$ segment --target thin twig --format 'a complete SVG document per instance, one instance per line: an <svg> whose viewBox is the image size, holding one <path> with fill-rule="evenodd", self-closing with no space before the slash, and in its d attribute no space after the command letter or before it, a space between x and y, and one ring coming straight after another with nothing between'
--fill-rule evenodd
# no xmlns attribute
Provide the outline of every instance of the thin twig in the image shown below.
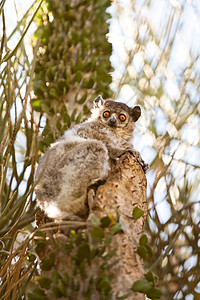
<svg viewBox="0 0 200 300"><path fill-rule="evenodd" d="M191 217L189 216L186 223L183 225L181 227L176 234L169 245L168 246L167 248L162 255L159 256L156 260L151 266L148 271L148 272L153 271L153 269L159 265L162 260L163 260L173 247L178 238L184 230L187 225L188 225L190 220L191 220Z"/></svg>

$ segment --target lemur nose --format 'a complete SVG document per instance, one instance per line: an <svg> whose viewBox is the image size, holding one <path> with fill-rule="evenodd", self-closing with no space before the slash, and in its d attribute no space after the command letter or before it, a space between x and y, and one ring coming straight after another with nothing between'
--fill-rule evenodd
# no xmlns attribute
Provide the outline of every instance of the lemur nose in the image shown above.
<svg viewBox="0 0 200 300"><path fill-rule="evenodd" d="M115 117L113 116L109 119L108 124L111 126L115 126L116 125L116 121L117 121Z"/></svg>

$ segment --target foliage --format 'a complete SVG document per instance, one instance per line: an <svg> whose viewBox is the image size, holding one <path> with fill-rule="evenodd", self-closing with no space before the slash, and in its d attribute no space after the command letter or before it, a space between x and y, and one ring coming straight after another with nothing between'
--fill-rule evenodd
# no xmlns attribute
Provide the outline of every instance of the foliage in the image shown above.
<svg viewBox="0 0 200 300"><path fill-rule="evenodd" d="M57 234L52 237L52 228L57 229L58 225L50 223L44 225L40 228L42 231L37 230L34 234L33 240L35 244L31 253L32 262L39 256L40 266L40 272L33 278L36 285L34 288L28 286L27 290L28 300L37 299L56 299L64 297L68 299L90 299L95 296L96 299L110 299L114 296L118 299L124 299L128 298L135 292L145 293L151 299L159 299L161 295L161 290L156 287L159 278L151 271L145 274L145 278L135 282L130 290L127 290L127 294L119 297L112 288L112 281L116 279L112 268L120 261L115 257L117 249L111 247L114 236L122 232L122 227L120 220L116 221L111 217L105 216L99 220L95 215L91 215L91 223L81 223L87 226L87 229L71 230L70 234L63 241L63 234ZM80 226L82 224L68 221L60 223L60 229L65 230L72 227ZM147 236L143 235L140 240L140 244L147 245Z"/></svg>
<svg viewBox="0 0 200 300"><path fill-rule="evenodd" d="M71 125L75 123L79 123L88 113L91 107L92 100L100 94L107 99L111 94L109 85L111 78L110 74L111 68L109 57L111 55L112 47L105 38L108 31L108 18L111 16L106 12L106 8L110 5L110 1L100 1L86 0L70 1L48 0L46 5L38 16L38 30L42 29L42 36L36 64L34 84L34 90L36 97L33 102L33 106L35 110L45 112L46 118L46 125L43 131L43 137L40 141L39 148L43 153L53 140L59 137ZM36 30L36 39L38 34Z"/></svg>
<svg viewBox="0 0 200 300"><path fill-rule="evenodd" d="M8 43L15 35L19 30L23 36L23 28L25 28L27 17L38 9L36 8L30 8L21 21L21 27L16 27L9 37L6 36L4 11L1 7L1 12L3 27L3 38L1 44L1 62L4 61L1 65L1 89L0 94L1 98L0 107L0 137L1 141L0 152L0 164L1 168L0 177L0 204L1 214L0 225L1 247L1 265L11 253L14 245L16 232L23 227L29 230L33 227L29 224L34 220L35 208L35 201L33 193L33 177L36 160L37 146L37 140L40 120L35 119L35 115L30 104L31 85L34 73L36 55L38 48L38 43L36 44L33 55L33 60L29 61L27 51L23 41L15 50L15 56L9 55Z"/></svg>
<svg viewBox="0 0 200 300"><path fill-rule="evenodd" d="M1 212L0 227L1 244L0 248L1 266L0 279L1 283L0 292L2 299L8 299L10 295L15 298L24 296L26 286L33 275L37 273L35 254L32 254L32 243L33 235L29 235L34 229L33 224L36 208L33 182L36 162L38 158L38 145L42 151L74 121L79 123L83 114L88 112L86 97L91 101L101 88L105 98L110 94L109 84L110 80L108 73L111 69L109 59L111 52L111 46L107 41L105 35L108 30L108 24L104 21L108 20L108 14L104 12L110 1L103 1L98 4L91 2L89 11L92 17L80 21L75 31L75 26L78 22L72 18L73 10L80 9L80 16L83 11L87 12L84 8L87 1L76 1L75 7L70 8L71 17L66 15L70 1L61 1L45 4L36 0L8 37L5 25L4 7L5 1L2 1L0 7L1 19L3 26L3 37L1 41L1 50L0 54L1 68L0 137L1 141L0 150L0 208ZM45 91L44 98L38 98L38 90L42 79L47 79L51 87L57 85L59 89L59 98L52 99ZM29 51L30 47L24 39L36 13L40 25L35 35L33 53ZM51 54L52 42L57 47L55 40L58 36L57 28L65 39L63 51L72 54L63 56L63 62L60 58L61 53L57 56ZM48 127L43 131L44 141L41 135L41 128L45 122L44 113L48 124L50 117L57 117L55 131L47 132ZM89 53L82 53L84 63L80 73L77 73L76 57L83 48ZM68 37L73 33L80 32L80 25L82 34L79 41L75 43L73 38L70 43ZM54 74L50 82L45 72L49 69L53 58ZM79 113L70 111L68 97L76 103ZM67 76L66 88L62 88L65 77L61 71L59 63L63 63ZM59 5L66 5L66 12L61 18ZM50 27L52 41L47 41L46 29ZM12 51L8 48L11 41L18 40ZM105 83L102 78L103 73L101 67L106 71ZM46 59L42 54L49 44ZM78 83L78 74L86 78ZM95 33L98 37L95 42L92 28L96 29ZM83 24L86 20L88 31L84 31ZM45 62L46 68L40 66L43 58ZM51 112L43 107L52 107ZM92 78L94 82L92 91L91 82ZM74 94L82 95L81 99ZM57 21L55 15L59 14ZM49 21L49 15L53 18ZM63 115L60 121L59 116ZM61 28L66 30L62 32ZM49 58L51 62L47 63Z"/></svg>
<svg viewBox="0 0 200 300"><path fill-rule="evenodd" d="M112 237L120 232L115 230L114 227L119 227L119 222L111 226L111 218L109 223L104 220L99 220L95 219L95 224L87 224L92 228L85 230L80 230L76 231L72 230L68 238L63 243L58 236L47 240L42 231L40 238L35 235L35 239L37 255L42 258L40 265L42 274L35 276L36 286L33 291L28 291L28 299L56 299L64 296L68 299L91 299L91 295L97 294L97 298L101 297L101 299L111 299L113 292L111 286L111 282L115 276L112 272L112 267L119 262L115 258L116 249L110 249L109 246L112 240ZM50 248L52 252L49 252L48 248Z"/></svg>
<svg viewBox="0 0 200 300"><path fill-rule="evenodd" d="M200 254L199 247L199 211L200 207L199 192L199 178L200 174L199 155L199 146L200 142L199 129L200 120L199 115L199 81L199 51L195 51L192 47L188 32L190 26L195 24L189 21L189 13L199 22L197 5L179 1L173 2L163 1L161 6L156 0L144 1L133 0L124 5L118 0L111 8L113 22L118 21L119 29L118 40L114 39L111 32L110 40L113 44L114 54L119 60L113 58L115 70L113 74L113 81L112 85L119 100L125 98L130 105L136 101L144 108L143 116L138 123L140 127L140 136L136 134L135 139L135 147L142 151L143 157L150 165L150 170L147 175L149 184L148 199L149 214L146 228L151 238L149 243L153 248L153 258L145 264L155 271L161 279L160 284L164 294L163 299L181 299L198 297L200 284L199 267ZM139 253L144 257L146 252L140 245ZM119 43L122 49L121 53L117 52ZM193 25L193 34L195 35L195 29Z"/></svg>
<svg viewBox="0 0 200 300"><path fill-rule="evenodd" d="M32 222L34 221L36 201L33 191L33 179L36 160L37 148L37 142L39 130L40 116L35 114L31 105L32 91L32 84L36 60L36 56L39 46L38 41L36 44L30 60L30 53L28 49L25 45L26 41L22 40L15 45L13 52L9 48L10 43L19 36L23 37L30 26L34 16L37 12L41 3L36 1L30 8L23 17L12 33L8 37L6 29L6 18L4 14L4 7L5 1L2 1L0 9L1 19L3 26L3 37L1 41L1 52L0 56L1 70L0 77L1 83L0 98L0 138L1 142L0 149L0 209L1 213L0 226L0 280L1 284L0 289L0 295L1 299L8 299L11 294L15 298L21 299L23 293L20 287L26 285L35 269L34 261L30 265L27 260L27 253L29 253L29 235L33 228ZM32 17L29 23L27 21L28 17Z"/></svg>

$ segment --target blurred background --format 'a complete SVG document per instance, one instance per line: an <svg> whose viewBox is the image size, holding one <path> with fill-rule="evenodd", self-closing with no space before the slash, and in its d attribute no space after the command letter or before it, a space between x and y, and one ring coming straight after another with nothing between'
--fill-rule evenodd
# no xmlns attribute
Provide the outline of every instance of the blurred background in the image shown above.
<svg viewBox="0 0 200 300"><path fill-rule="evenodd" d="M2 264L4 263L11 247L17 248L20 244L34 228L34 216L36 209L36 203L32 185L35 166L38 159L51 143L60 136L68 127L85 119L92 105L92 101L99 93L105 98L112 98L132 106L139 104L142 108L142 115L136 125L133 141L134 147L141 152L142 157L150 166L147 176L148 187L147 196L148 214L145 228L153 251L141 253L147 269L152 268L159 278L159 286L163 293L162 299L200 299L200 104L199 100L200 88L200 2L196 0L152 0L96 1L66 0L30 1L1 1L1 85L0 89L1 101L0 135L1 171L1 180L0 185L2 218L0 224ZM22 42L17 44L28 25L28 30ZM164 254L164 259L157 261Z"/></svg>

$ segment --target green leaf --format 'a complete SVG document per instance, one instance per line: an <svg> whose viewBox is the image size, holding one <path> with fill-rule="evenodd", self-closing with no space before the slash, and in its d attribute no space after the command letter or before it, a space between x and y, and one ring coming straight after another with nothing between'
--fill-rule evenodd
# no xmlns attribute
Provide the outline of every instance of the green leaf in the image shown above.
<svg viewBox="0 0 200 300"><path fill-rule="evenodd" d="M144 211L138 207L135 207L133 210L132 214L134 219L135 220L139 219L142 215L143 217Z"/></svg>
<svg viewBox="0 0 200 300"><path fill-rule="evenodd" d="M158 281L158 276L153 273L154 272L149 271L149 272L144 275L144 276L147 280L152 282L155 283Z"/></svg>
<svg viewBox="0 0 200 300"><path fill-rule="evenodd" d="M56 122L56 126L58 130L61 130L62 126L62 125L59 118L57 118Z"/></svg>
<svg viewBox="0 0 200 300"><path fill-rule="evenodd" d="M85 259L80 263L79 267L81 276L85 278L87 277L87 272L88 266L87 259Z"/></svg>
<svg viewBox="0 0 200 300"><path fill-rule="evenodd" d="M140 242L139 240L140 246L146 246L148 242L148 239L146 234L143 234L140 238Z"/></svg>
<svg viewBox="0 0 200 300"><path fill-rule="evenodd" d="M125 294L122 296L118 296L118 293L117 295L117 299L121 299L120 300L128 298L130 298L128 297L132 295L132 292L128 292L130 293Z"/></svg>
<svg viewBox="0 0 200 300"><path fill-rule="evenodd" d="M131 289L135 292L146 293L153 287L153 283L143 279L135 281Z"/></svg>
<svg viewBox="0 0 200 300"><path fill-rule="evenodd" d="M50 132L46 135L45 140L46 144L49 146L54 140L53 134Z"/></svg>
<svg viewBox="0 0 200 300"><path fill-rule="evenodd" d="M120 223L116 223L115 225L110 228L110 233L113 235L118 234L116 233L122 232L122 225Z"/></svg>
<svg viewBox="0 0 200 300"><path fill-rule="evenodd" d="M51 279L45 276L40 276L39 281L41 288L48 289L50 288L52 281Z"/></svg>
<svg viewBox="0 0 200 300"><path fill-rule="evenodd" d="M52 266L53 267L55 260L55 254L54 252L50 252L48 257L44 257L41 262L41 269L45 271L47 271L51 270Z"/></svg>
<svg viewBox="0 0 200 300"><path fill-rule="evenodd" d="M111 288L110 281L108 277L106 277L102 278L102 279L98 281L97 285L97 289L99 290L102 295L106 295L110 292Z"/></svg>
<svg viewBox="0 0 200 300"><path fill-rule="evenodd" d="M34 109L39 108L40 108L41 99L37 99L32 101L32 106Z"/></svg>
<svg viewBox="0 0 200 300"><path fill-rule="evenodd" d="M66 296L66 287L61 279L59 279L58 284L58 288L62 295L65 296Z"/></svg>
<svg viewBox="0 0 200 300"><path fill-rule="evenodd" d="M57 286L53 286L51 289L53 293L53 295L57 298L61 298L63 296L61 292Z"/></svg>
<svg viewBox="0 0 200 300"><path fill-rule="evenodd" d="M110 225L111 221L111 219L107 216L102 217L100 220L102 228L103 227L108 227Z"/></svg>
<svg viewBox="0 0 200 300"><path fill-rule="evenodd" d="M64 122L68 124L67 125L69 128L71 124L71 120L69 115L67 111L65 113L64 111L63 118Z"/></svg>
<svg viewBox="0 0 200 300"><path fill-rule="evenodd" d="M103 255L106 250L106 246L101 246L103 247L99 247L98 250L97 255L100 257Z"/></svg>
<svg viewBox="0 0 200 300"><path fill-rule="evenodd" d="M159 288L153 287L146 293L148 295L146 296L152 299L159 299L161 297L162 293L162 292Z"/></svg>
<svg viewBox="0 0 200 300"><path fill-rule="evenodd" d="M69 276L67 272L65 270L62 275L62 279L66 287L68 287L69 283Z"/></svg>
<svg viewBox="0 0 200 300"><path fill-rule="evenodd" d="M43 290L39 288L34 288L33 292L28 294L28 299L31 300L47 300L47 298Z"/></svg>
<svg viewBox="0 0 200 300"><path fill-rule="evenodd" d="M90 248L88 244L82 244L84 245L80 245L78 248L77 253L77 257L79 261L82 261L85 257L89 262L90 258Z"/></svg>
<svg viewBox="0 0 200 300"><path fill-rule="evenodd" d="M138 255L142 258L145 259L146 259L147 253L146 247L142 246L139 246L137 250Z"/></svg>
<svg viewBox="0 0 200 300"><path fill-rule="evenodd" d="M105 71L103 67L99 67L101 68L97 68L97 81L105 81L103 82L107 81L110 81L110 75Z"/></svg>
<svg viewBox="0 0 200 300"><path fill-rule="evenodd" d="M67 109L65 105L63 104L61 108L60 114L61 112L62 117L64 117L64 115L67 111Z"/></svg>
<svg viewBox="0 0 200 300"><path fill-rule="evenodd" d="M58 99L58 95L57 91L55 87L51 87L50 89L49 87L48 94L50 98L53 98Z"/></svg>
<svg viewBox="0 0 200 300"><path fill-rule="evenodd" d="M91 296L94 284L94 280L92 276L89 281L89 283L86 291L86 295L85 299L91 299Z"/></svg>
<svg viewBox="0 0 200 300"><path fill-rule="evenodd" d="M82 116L82 112L80 112L77 117L76 120L76 124L79 124L81 120Z"/></svg>
<svg viewBox="0 0 200 300"><path fill-rule="evenodd" d="M74 121L75 120L75 116L77 112L77 108L75 108L72 113L71 116L71 120Z"/></svg>
<svg viewBox="0 0 200 300"><path fill-rule="evenodd" d="M51 273L51 277L53 282L58 283L58 281L61 277L59 273L57 271L53 270Z"/></svg>
<svg viewBox="0 0 200 300"><path fill-rule="evenodd" d="M41 102L41 107L42 111L48 114L50 114L50 107L47 103L43 102Z"/></svg>
<svg viewBox="0 0 200 300"><path fill-rule="evenodd" d="M60 79L57 84L58 88L58 89L63 91L64 87L68 86L67 85L67 81L64 79Z"/></svg>
<svg viewBox="0 0 200 300"><path fill-rule="evenodd" d="M88 61L83 67L83 71L87 73L88 72L89 72L93 69L94 65L94 62L92 61Z"/></svg>
<svg viewBox="0 0 200 300"><path fill-rule="evenodd" d="M84 105L83 110L83 111L85 115L89 113L90 111L90 110L87 105Z"/></svg>
<svg viewBox="0 0 200 300"><path fill-rule="evenodd" d="M107 235L107 237L105 239L105 245L107 246L111 243L113 235L111 234Z"/></svg>
<svg viewBox="0 0 200 300"><path fill-rule="evenodd" d="M85 78L83 81L83 85L82 83L83 88L91 89L92 88L94 84L94 80L91 78Z"/></svg>
<svg viewBox="0 0 200 300"><path fill-rule="evenodd" d="M44 232L39 231L35 234L34 241L36 244L35 250L38 254L45 248L46 244L46 236Z"/></svg>
<svg viewBox="0 0 200 300"><path fill-rule="evenodd" d="M99 248L97 247L93 247L91 251L91 259L92 259L99 254Z"/></svg>
<svg viewBox="0 0 200 300"><path fill-rule="evenodd" d="M38 149L43 153L47 150L47 146L45 142L41 140L40 140L38 144Z"/></svg>
<svg viewBox="0 0 200 300"><path fill-rule="evenodd" d="M72 82L78 82L79 83L82 79L82 73L79 71L77 71L72 80Z"/></svg>
<svg viewBox="0 0 200 300"><path fill-rule="evenodd" d="M87 91L78 101L79 104L82 104L86 101L87 97Z"/></svg>
<svg viewBox="0 0 200 300"><path fill-rule="evenodd" d="M97 241L101 241L104 237L104 231L101 227L97 226L95 226L95 227L91 229L91 235L93 240L99 242Z"/></svg>
<svg viewBox="0 0 200 300"><path fill-rule="evenodd" d="M104 257L105 260L108 260L114 256L115 256L117 249L112 249L114 250L110 250Z"/></svg>
<svg viewBox="0 0 200 300"><path fill-rule="evenodd" d="M150 245L148 244L147 243L146 248L147 252L149 257L152 258L153 256L153 251Z"/></svg>
<svg viewBox="0 0 200 300"><path fill-rule="evenodd" d="M80 230L79 229L75 238L75 242L78 247L81 243L83 239L82 235L82 231Z"/></svg>

